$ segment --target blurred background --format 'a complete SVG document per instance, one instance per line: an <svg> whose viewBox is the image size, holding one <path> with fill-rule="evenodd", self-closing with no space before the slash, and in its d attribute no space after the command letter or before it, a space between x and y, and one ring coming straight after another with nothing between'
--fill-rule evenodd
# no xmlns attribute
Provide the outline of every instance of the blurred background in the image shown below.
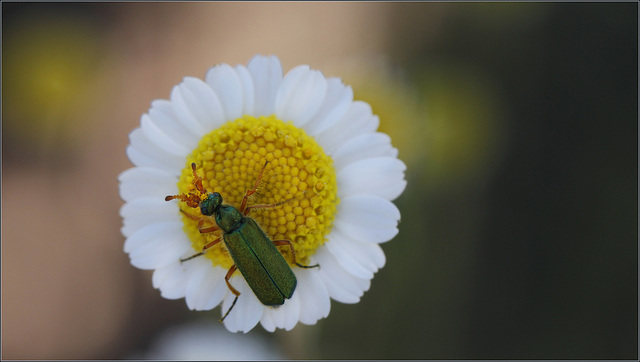
<svg viewBox="0 0 640 362"><path fill-rule="evenodd" d="M637 359L638 355L638 3L625 3L75 3L2 3L2 359L21 359L238 358L355 359ZM217 323L220 311L190 312L183 300L164 300L151 284L151 272L134 269L124 252L117 175L132 166L125 154L129 135L155 98L168 99L173 86L187 76L203 77L208 68L218 63L245 64L256 53L279 55L285 70L306 63L353 86L355 97L369 102L406 163L408 188L396 202L402 214L399 236L382 246L388 259L359 304L349 305L332 301L330 315L313 326L299 325L290 332L267 333L259 326L247 334L230 334Z"/></svg>

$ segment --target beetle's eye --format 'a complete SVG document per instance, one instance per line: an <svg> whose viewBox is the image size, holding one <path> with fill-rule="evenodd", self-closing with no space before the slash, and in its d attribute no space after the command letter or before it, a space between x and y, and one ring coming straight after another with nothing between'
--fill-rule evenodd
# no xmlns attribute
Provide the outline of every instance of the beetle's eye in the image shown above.
<svg viewBox="0 0 640 362"><path fill-rule="evenodd" d="M200 205L201 212L203 215L210 216L214 214L221 202L221 198L219 194L215 193L209 193L206 199L201 202Z"/></svg>
<svg viewBox="0 0 640 362"><path fill-rule="evenodd" d="M202 215L210 216L212 213L209 207L205 204L204 204L200 207Z"/></svg>

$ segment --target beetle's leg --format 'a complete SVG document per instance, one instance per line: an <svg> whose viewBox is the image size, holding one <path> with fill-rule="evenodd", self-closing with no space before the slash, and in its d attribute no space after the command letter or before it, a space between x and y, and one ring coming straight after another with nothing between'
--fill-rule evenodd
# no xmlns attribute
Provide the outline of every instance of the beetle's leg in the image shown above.
<svg viewBox="0 0 640 362"><path fill-rule="evenodd" d="M206 250L212 247L218 243L222 240L222 237L220 237L209 243L204 246L203 245L202 251L203 253L207 251Z"/></svg>
<svg viewBox="0 0 640 362"><path fill-rule="evenodd" d="M296 259L295 250L292 245L290 240L275 240L277 241L272 241L274 245L279 246L283 245L287 245L290 247L292 258L293 263L302 268L308 268L319 267L319 264L318 264L311 266L305 266L298 263Z"/></svg>
<svg viewBox="0 0 640 362"><path fill-rule="evenodd" d="M206 250L212 247L218 243L222 240L222 237L219 237L213 241L203 246L202 251L193 255L189 257L184 259L180 259L181 262L184 262L190 260L194 258L202 255L205 254Z"/></svg>
<svg viewBox="0 0 640 362"><path fill-rule="evenodd" d="M223 321L234 307L240 294L230 283L229 280L231 276L235 271L238 267L234 264L229 270L226 275L225 277L225 281L228 287L232 293L236 296L230 308L229 309L220 320L220 322L224 322Z"/></svg>
<svg viewBox="0 0 640 362"><path fill-rule="evenodd" d="M190 214L185 211L181 209L180 208L180 212L181 212L187 217L190 219L199 221L200 220L205 220L202 217Z"/></svg>
<svg viewBox="0 0 640 362"><path fill-rule="evenodd" d="M247 190L243 198L240 208L240 213L241 211L244 215L248 214L245 211L248 197L252 195L256 192L259 185L262 179L264 171L269 161L266 161L261 170L257 179L256 180L252 189Z"/></svg>
<svg viewBox="0 0 640 362"><path fill-rule="evenodd" d="M210 233L220 229L221 228L216 225L214 225L206 228L202 228L202 222L204 222L204 220L203 219L200 223L199 221L198 228L200 233Z"/></svg>
<svg viewBox="0 0 640 362"><path fill-rule="evenodd" d="M202 226L204 223L205 219L202 217L190 214L181 209L180 211L188 218L192 220L198 221L198 225L197 225L199 230L202 230Z"/></svg>
<svg viewBox="0 0 640 362"><path fill-rule="evenodd" d="M194 258L200 256L204 254L204 252L200 252L198 253L197 253L191 256L184 259L180 259L180 263L185 262Z"/></svg>
<svg viewBox="0 0 640 362"><path fill-rule="evenodd" d="M202 233L210 233L216 231L220 229L217 225L215 225L205 228L202 227L206 219L195 215L192 215L182 210L180 210L184 215L190 219L198 221L198 225L197 226L201 234Z"/></svg>
<svg viewBox="0 0 640 362"><path fill-rule="evenodd" d="M264 208L271 208L279 206L290 201L294 199L294 198L285 201L273 204L258 204L249 206L244 209L243 214L243 215L247 215L251 209Z"/></svg>
<svg viewBox="0 0 640 362"><path fill-rule="evenodd" d="M259 204L248 206L247 206L243 212L243 215L247 215L251 209L264 208L271 208L279 206L294 200L303 195L306 193L306 190L300 194L293 197L284 201L278 202L280 203L270 204Z"/></svg>

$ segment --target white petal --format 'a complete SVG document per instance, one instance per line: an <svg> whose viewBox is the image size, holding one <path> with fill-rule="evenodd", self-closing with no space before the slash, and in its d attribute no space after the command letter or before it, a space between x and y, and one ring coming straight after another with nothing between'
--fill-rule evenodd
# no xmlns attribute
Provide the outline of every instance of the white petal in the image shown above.
<svg viewBox="0 0 640 362"><path fill-rule="evenodd" d="M298 295L294 293L290 299L286 300L284 305L282 307L282 312L285 318L284 317L282 328L288 331L294 328L298 322L300 318L300 314L302 306L300 302L299 293Z"/></svg>
<svg viewBox="0 0 640 362"><path fill-rule="evenodd" d="M157 198L162 200L166 195L177 192L177 178L166 171L161 169L146 167L134 167L121 173L118 178L120 195L124 201L130 201L139 198Z"/></svg>
<svg viewBox="0 0 640 362"><path fill-rule="evenodd" d="M377 132L373 133L368 133L357 136L351 139L338 147L332 156L336 170L340 170L349 164L366 158L385 157L397 157L398 152L397 149L391 146L391 140L389 136L383 133Z"/></svg>
<svg viewBox="0 0 640 362"><path fill-rule="evenodd" d="M208 275L203 284L206 290L209 290L208 295L204 295L205 299L203 302L203 307L199 310L208 310L212 309L221 303L223 299L227 292L228 288L224 281L224 277L227 272L223 269L221 273L212 273ZM215 269L221 269L220 267Z"/></svg>
<svg viewBox="0 0 640 362"><path fill-rule="evenodd" d="M144 114L141 119L141 128L148 140L149 140L159 148L172 155L179 157L185 157L189 151L187 148L175 141L170 134L167 134L152 121L147 114Z"/></svg>
<svg viewBox="0 0 640 362"><path fill-rule="evenodd" d="M254 113L255 101L255 90L252 77L247 68L242 65L237 65L235 69L240 80L242 85L243 91L243 106L242 115L249 115Z"/></svg>
<svg viewBox="0 0 640 362"><path fill-rule="evenodd" d="M283 76L283 72L281 64L278 58L274 56L264 57L266 56L256 56L248 63L247 68L252 77L255 91L255 106L252 115L256 116L265 115L270 115L274 113L275 101L276 93L282 81Z"/></svg>
<svg viewBox="0 0 640 362"><path fill-rule="evenodd" d="M274 332L276 329L275 321L271 312L271 308L265 306L264 310L260 323L266 331L270 332Z"/></svg>
<svg viewBox="0 0 640 362"><path fill-rule="evenodd" d="M140 269L144 269L149 270L168 265L180 259L189 250L189 246L184 243L165 242L160 235L156 241L159 245L150 245L150 243L145 244L144 246L133 250L129 253L131 264Z"/></svg>
<svg viewBox="0 0 640 362"><path fill-rule="evenodd" d="M182 83L174 87L171 93L171 101L176 117L186 128L190 129L197 135L202 136L219 127L225 120L225 115L221 103L214 91L205 83L200 79L189 77L185 77Z"/></svg>
<svg viewBox="0 0 640 362"><path fill-rule="evenodd" d="M315 324L320 319L328 316L330 309L330 298L329 293L324 283L321 278L317 268L310 269L292 268L298 281L297 287L295 292L300 300L301 307L300 316L300 322L309 325Z"/></svg>
<svg viewBox="0 0 640 362"><path fill-rule="evenodd" d="M199 140L199 135L184 126L175 114L170 101L160 99L152 101L148 114L152 121L166 133L169 135L179 143L189 149L195 148Z"/></svg>
<svg viewBox="0 0 640 362"><path fill-rule="evenodd" d="M322 105L327 92L327 83L325 78L320 71L312 70L306 65L302 65L294 68L286 74L276 96L275 103L275 114L284 121L292 121L298 127L303 127L311 118L315 116Z"/></svg>
<svg viewBox="0 0 640 362"><path fill-rule="evenodd" d="M381 157L364 159L350 164L338 172L337 177L339 188L338 196L341 198L361 194L366 194L375 195L388 200L392 200L399 196L404 190L406 186L406 181L404 178L404 173L406 166L403 162L394 157Z"/></svg>
<svg viewBox="0 0 640 362"><path fill-rule="evenodd" d="M333 229L329 237L330 241L325 244L328 249L334 256L343 268L353 275L363 279L372 279L375 272L384 265L384 254L378 244L359 242L351 239L347 237L338 230Z"/></svg>
<svg viewBox="0 0 640 362"><path fill-rule="evenodd" d="M163 297L169 299L177 299L185 297L187 274L179 261L175 261L175 262L156 269L153 274L152 281L154 288L159 289Z"/></svg>
<svg viewBox="0 0 640 362"><path fill-rule="evenodd" d="M190 107L186 98L193 97L193 96L190 92L186 91L184 83L182 83L173 87L170 98L173 112L175 114L177 119L181 124L185 128L196 135L201 136L207 133L207 128L199 121L197 117L192 114L192 112L199 113L204 112L202 105L199 109L189 110ZM220 105L220 112L223 116L222 110Z"/></svg>
<svg viewBox="0 0 640 362"><path fill-rule="evenodd" d="M170 203L158 198L140 198L128 202L123 205L120 210L120 214L123 218L123 226L121 230L124 236L128 237L132 235L137 231L149 225L160 222L171 222L180 220L178 215L178 211L175 205L171 205Z"/></svg>
<svg viewBox="0 0 640 362"><path fill-rule="evenodd" d="M209 310L220 304L228 289L224 280L226 272L223 268L213 266L211 260L205 257L198 257L185 262L193 264L194 270L187 283L185 299L188 307L192 310Z"/></svg>
<svg viewBox="0 0 640 362"><path fill-rule="evenodd" d="M260 320L264 311L264 307L257 298L244 279L238 271L238 275L230 280L231 285L241 293L233 309L224 320L224 324L227 329L232 332L242 331L246 333L252 329ZM230 308L235 297L235 295L229 291L224 300L222 308L222 315L224 315Z"/></svg>
<svg viewBox="0 0 640 362"><path fill-rule="evenodd" d="M156 240L157 236L163 234L181 231L182 227L182 223L180 221L174 220L172 221L160 223L156 222L147 226L142 228L131 236L126 239L123 248L124 252L129 253L147 244L152 243ZM167 242L170 240L164 239L162 240Z"/></svg>
<svg viewBox="0 0 640 362"><path fill-rule="evenodd" d="M317 251L315 255L317 261L320 265L319 275L325 284L331 298L343 303L357 303L364 292L368 290L370 286L370 279L366 279L358 278L349 273L343 268L340 265L326 247L320 247Z"/></svg>
<svg viewBox="0 0 640 362"><path fill-rule="evenodd" d="M214 90L221 102L227 120L233 120L242 116L243 110L243 86L241 80L233 67L227 64L221 64L209 69L205 76L205 81Z"/></svg>
<svg viewBox="0 0 640 362"><path fill-rule="evenodd" d="M377 116L373 115L370 105L361 101L354 101L351 105L348 111L337 123L327 130L322 132L315 136L316 140L323 148L327 154L332 155L338 147L356 136L367 133L373 133L379 127L379 120Z"/></svg>
<svg viewBox="0 0 640 362"><path fill-rule="evenodd" d="M372 242L384 242L390 240L398 233L397 224L400 217L399 211L393 203L380 197L371 195L356 195L343 198L338 206L338 213L339 217L335 219L335 226L346 235L356 240Z"/></svg>
<svg viewBox="0 0 640 362"><path fill-rule="evenodd" d="M386 263L386 258L384 253L380 245L374 243L362 242L354 240L350 240L355 250L358 250L364 254L366 254L370 261L371 259L377 269L381 269Z"/></svg>
<svg viewBox="0 0 640 362"><path fill-rule="evenodd" d="M180 259L180 257L192 248L182 229L182 222L170 222L153 224L141 229L126 239L124 247L125 252L129 253L132 265L141 269L153 269L167 265Z"/></svg>
<svg viewBox="0 0 640 362"><path fill-rule="evenodd" d="M183 83L183 93L190 96L185 97L186 103L189 107L191 112L205 128L207 132L217 128L229 119L226 119L222 105L217 95L210 86L200 79L192 77L185 77Z"/></svg>
<svg viewBox="0 0 640 362"><path fill-rule="evenodd" d="M339 78L329 78L327 81L327 93L324 101L320 109L317 113L305 127L307 133L313 136L328 129L337 123L347 112L353 100L353 91L351 87L345 86Z"/></svg>
<svg viewBox="0 0 640 362"><path fill-rule="evenodd" d="M294 293L291 299L285 300L284 305L276 307L266 307L264 313L265 314L270 314L270 318L275 326L275 327L287 330L291 330L296 325L299 320L301 307L298 295Z"/></svg>
<svg viewBox="0 0 640 362"><path fill-rule="evenodd" d="M146 166L155 168L166 169L178 175L183 167L184 159L168 153L150 141L144 133L141 128L137 128L129 134L130 144L126 150L127 155L133 164L140 167Z"/></svg>

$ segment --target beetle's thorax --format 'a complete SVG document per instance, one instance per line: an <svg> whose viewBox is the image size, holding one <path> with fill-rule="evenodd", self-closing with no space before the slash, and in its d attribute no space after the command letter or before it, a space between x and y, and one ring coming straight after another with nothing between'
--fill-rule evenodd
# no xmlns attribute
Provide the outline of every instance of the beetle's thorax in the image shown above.
<svg viewBox="0 0 640 362"><path fill-rule="evenodd" d="M235 207L228 205L220 205L217 209L215 215L215 219L218 226L225 232L229 232L233 231L239 227L244 217Z"/></svg>

